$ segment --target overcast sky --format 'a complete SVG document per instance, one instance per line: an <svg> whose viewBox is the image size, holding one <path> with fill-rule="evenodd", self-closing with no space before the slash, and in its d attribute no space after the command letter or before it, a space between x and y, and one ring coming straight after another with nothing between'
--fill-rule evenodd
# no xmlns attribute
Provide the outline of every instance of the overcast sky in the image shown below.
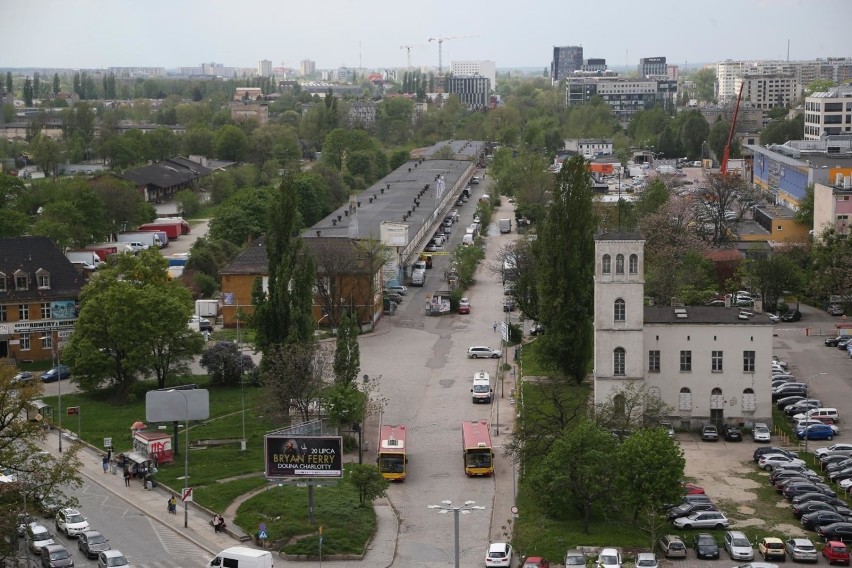
<svg viewBox="0 0 852 568"><path fill-rule="evenodd" d="M429 37L456 37L443 42L444 67L454 60L495 60L497 67L549 67L554 45L583 45L585 57L604 57L610 66L636 65L640 57L666 56L670 64L713 62L726 59L786 59L789 38L791 60L852 55L852 40L847 32L852 18L852 0L570 0L492 1L449 0L401 1L383 0L249 0L0 0L0 67L101 68L112 66L153 66L170 68L216 62L228 66L255 67L260 59L272 60L274 66L298 67L302 59L314 59L318 69L345 67L404 67L407 63L405 45L410 45L412 66L438 66L438 47Z"/></svg>

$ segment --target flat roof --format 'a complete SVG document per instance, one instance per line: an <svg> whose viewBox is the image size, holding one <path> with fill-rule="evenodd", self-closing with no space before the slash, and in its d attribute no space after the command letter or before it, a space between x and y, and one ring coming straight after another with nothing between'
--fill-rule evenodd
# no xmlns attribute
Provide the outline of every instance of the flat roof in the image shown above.
<svg viewBox="0 0 852 568"><path fill-rule="evenodd" d="M765 313L756 313L748 319L739 319L741 308L735 307L728 308L721 306L686 306L682 307L664 306L645 306L644 311L644 324L682 324L686 325L707 324L765 325L770 326L772 322ZM678 315L681 309L685 317Z"/></svg>

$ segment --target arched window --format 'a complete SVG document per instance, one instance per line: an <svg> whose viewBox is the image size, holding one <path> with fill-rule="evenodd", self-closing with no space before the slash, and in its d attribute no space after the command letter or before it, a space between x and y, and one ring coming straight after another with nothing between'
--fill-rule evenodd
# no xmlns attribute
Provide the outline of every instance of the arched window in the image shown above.
<svg viewBox="0 0 852 568"><path fill-rule="evenodd" d="M692 404L691 399L692 397L690 389L686 387L680 388L679 397L679 410L683 412L690 412L692 409Z"/></svg>
<svg viewBox="0 0 852 568"><path fill-rule="evenodd" d="M632 253L629 258L629 274L638 274L638 255Z"/></svg>
<svg viewBox="0 0 852 568"><path fill-rule="evenodd" d="M618 392L613 398L613 414L615 417L620 418L624 416L626 412L626 399L624 394Z"/></svg>
<svg viewBox="0 0 852 568"><path fill-rule="evenodd" d="M756 408L756 396L754 390L750 388L746 388L743 392L742 399L742 408L743 412L755 412Z"/></svg>
<svg viewBox="0 0 852 568"><path fill-rule="evenodd" d="M626 373L626 353L624 348L619 347L614 350L613 355L613 374L617 376L624 376Z"/></svg>
<svg viewBox="0 0 852 568"><path fill-rule="evenodd" d="M725 403L722 388L716 387L711 390L710 403L710 410L719 410L724 409Z"/></svg>
<svg viewBox="0 0 852 568"><path fill-rule="evenodd" d="M625 300L619 298L614 301L614 322L625 322L626 310Z"/></svg>
<svg viewBox="0 0 852 568"><path fill-rule="evenodd" d="M616 269L615 267L616 274L624 274L624 257L621 253L616 256Z"/></svg>
<svg viewBox="0 0 852 568"><path fill-rule="evenodd" d="M611 274L611 259L610 255L606 254L602 256L602 274Z"/></svg>

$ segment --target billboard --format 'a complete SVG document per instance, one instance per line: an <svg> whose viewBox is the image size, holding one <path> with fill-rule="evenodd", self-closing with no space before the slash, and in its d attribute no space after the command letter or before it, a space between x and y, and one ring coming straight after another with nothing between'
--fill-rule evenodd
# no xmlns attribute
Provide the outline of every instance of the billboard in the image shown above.
<svg viewBox="0 0 852 568"><path fill-rule="evenodd" d="M342 447L342 436L302 436L268 435L265 438L265 472L267 478L342 478L343 474Z"/></svg>

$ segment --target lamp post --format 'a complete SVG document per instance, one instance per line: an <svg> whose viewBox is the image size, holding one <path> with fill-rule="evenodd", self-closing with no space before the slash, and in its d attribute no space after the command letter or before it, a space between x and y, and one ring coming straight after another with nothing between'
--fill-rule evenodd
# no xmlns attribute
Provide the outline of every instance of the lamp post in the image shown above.
<svg viewBox="0 0 852 568"><path fill-rule="evenodd" d="M808 424L810 413L808 410L805 414L806 418L806 425L804 429L805 437L804 436L805 444L805 451L807 455L808 450L809 432L810 424ZM828 374L825 372L820 372L806 378L806 387L809 395L809 388L810 380L815 377L824 375Z"/></svg>
<svg viewBox="0 0 852 568"><path fill-rule="evenodd" d="M245 403L244 390L242 349L240 329L240 323L242 315L242 311L238 305L236 314L237 326L237 335L238 357L239 373L241 392L241 407L242 429L242 437L240 445L240 451L245 452L247 448L245 417Z"/></svg>
<svg viewBox="0 0 852 568"><path fill-rule="evenodd" d="M475 510L484 510L485 507L475 505L475 501L466 501L462 506L454 506L450 500L444 500L441 505L428 505L428 509L437 509L439 514L445 514L450 512L454 512L454 564L455 568L460 568L459 523L460 514L468 514Z"/></svg>
<svg viewBox="0 0 852 568"><path fill-rule="evenodd" d="M55 364L55 368L57 372L58 401L57 405L58 425L58 449L59 453L63 453L62 428L62 417L61 394L61 356L58 345L59 341L58 330L53 329L50 336L42 336L41 340L49 339L51 343L52 360Z"/></svg>
<svg viewBox="0 0 852 568"><path fill-rule="evenodd" d="M184 488L183 495L185 498L188 485L189 441L188 421L189 417L188 397L185 391L172 389L168 392L180 393L183 397L185 401L185 437L184 468ZM184 527L188 528L188 499L184 499Z"/></svg>

